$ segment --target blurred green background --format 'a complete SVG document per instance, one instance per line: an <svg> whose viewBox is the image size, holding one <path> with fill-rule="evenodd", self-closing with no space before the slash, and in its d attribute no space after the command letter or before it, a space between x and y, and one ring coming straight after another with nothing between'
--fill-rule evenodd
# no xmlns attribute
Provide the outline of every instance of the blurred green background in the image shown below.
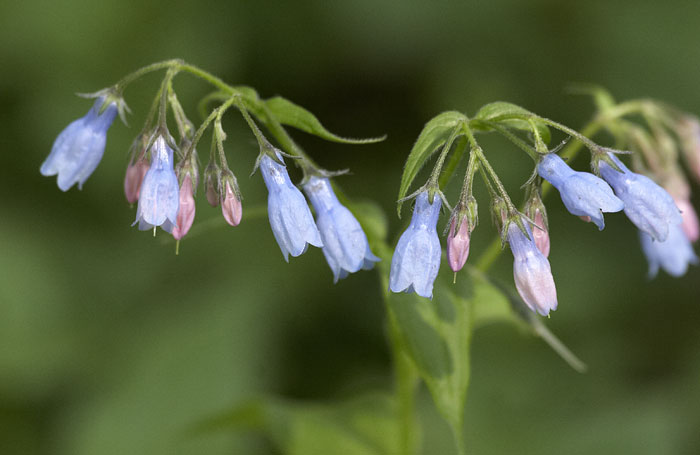
<svg viewBox="0 0 700 455"><path fill-rule="evenodd" d="M135 84L125 97L133 111L128 128L116 122L110 131L104 160L82 191L59 192L54 178L42 178L38 171L57 133L91 106L73 93L94 91L153 61L179 56L234 83L252 85L264 96L282 95L313 111L332 132L355 137L389 134L385 143L363 146L335 145L295 132L295 138L327 169L350 168L353 174L339 181L353 198L376 200L387 212L393 236L400 227L393 208L404 158L427 119L446 109L472 113L488 101L509 101L577 128L592 115L590 100L565 93L569 82L593 82L606 86L617 98L655 97L700 114L700 2L689 1L403 1L206 2L114 0L32 1L0 3L0 199L0 454L70 454L275 453L256 432L182 438L184 427L261 394L308 400L336 400L359 391L391 387L391 369L377 275L365 271L334 285L320 250L314 250L285 264L264 217L245 216L267 200L259 174L249 178L256 152L253 138L236 116L226 118L227 150L245 197L243 224L230 229L200 194L195 227L176 258L173 243L129 227L135 215L121 193L127 148L140 127L159 80L155 75ZM550 258L558 286L560 307L547 323L589 366L588 374L576 374L540 341L500 324L476 332L465 429L470 454L700 454L700 304L697 266L678 281L663 275L650 282L634 229L623 216L608 216L604 233L566 214L556 196L549 203L552 250ZM513 193L530 174L529 160L504 141L485 139L483 145ZM420 403L424 453L452 454L450 434L422 388ZM183 74L175 82L182 101L196 119L194 106L207 87ZM474 259L494 235L481 191L482 221L472 240ZM502 280L510 283L510 254L504 254L495 270ZM583 157L573 164L585 168Z"/></svg>

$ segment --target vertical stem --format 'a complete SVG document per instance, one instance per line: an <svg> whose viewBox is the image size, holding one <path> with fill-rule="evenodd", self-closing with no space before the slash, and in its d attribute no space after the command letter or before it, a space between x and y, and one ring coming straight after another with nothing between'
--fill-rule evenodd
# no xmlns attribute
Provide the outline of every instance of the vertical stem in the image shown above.
<svg viewBox="0 0 700 455"><path fill-rule="evenodd" d="M415 399L419 377L411 361L403 351L400 340L399 330L390 307L387 303L385 306L390 327L389 328L395 379L395 388L399 417L399 455L416 455L419 436L415 408Z"/></svg>

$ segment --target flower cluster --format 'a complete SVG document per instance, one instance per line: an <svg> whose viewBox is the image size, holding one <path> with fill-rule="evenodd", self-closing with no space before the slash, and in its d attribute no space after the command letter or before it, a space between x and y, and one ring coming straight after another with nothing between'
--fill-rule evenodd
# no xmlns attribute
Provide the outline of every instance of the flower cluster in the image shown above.
<svg viewBox="0 0 700 455"><path fill-rule="evenodd" d="M398 242L391 265L390 290L394 292L413 292L430 299L440 266L441 252L436 226L444 197L442 191L441 177L442 167L456 137L464 135L470 145L469 162L458 204L453 209L446 227L447 237L446 257L451 269L456 273L465 265L469 252L471 234L477 223L476 201L472 193L472 180L479 169L491 197L491 210L503 244L508 243L512 252L514 283L523 302L534 312L545 316L558 307L557 295L549 259L550 245L547 211L542 201L542 185L545 180L558 190L561 200L568 211L603 230L605 226L604 214L624 211L628 219L639 229L642 248L649 262L649 274L654 277L660 267L673 276L682 276L690 265L700 262L691 245L700 235L700 223L690 201L690 188L678 168L676 153L663 151L672 140L663 136L655 146L644 148L630 140L629 147L640 153L633 155L633 166L643 172L632 172L616 155L620 152L602 147L561 124L539 117L514 106L495 103L482 109L485 118L475 118L474 125L481 129L490 129L499 132L529 153L535 162L535 172L525 185L526 195L522 211L517 210L475 139L471 121L466 116L453 112L443 113L427 124L409 157L429 156L432 150L420 150L421 146L442 145L442 150L427 183L415 193L416 199L411 223ZM549 125L578 138L592 152L592 173L573 170L554 150L549 151L542 138L542 133ZM678 137L682 138L684 157L694 173L700 160L700 122L684 119L680 123L664 120L664 124L679 125ZM516 137L509 129L530 128L533 147ZM623 123L614 131L630 129L630 137L645 138L644 146L650 145L638 127ZM441 121L448 126L440 133L434 125ZM408 161L403 178L416 167ZM493 118L502 118L505 125L494 126ZM662 136L659 126L654 124L651 133ZM407 187L403 180L399 204ZM423 140L426 135L436 135L430 140ZM527 121L527 125L509 122L516 121ZM643 166L645 160L651 168ZM493 114L502 111L501 117Z"/></svg>
<svg viewBox="0 0 700 455"><path fill-rule="evenodd" d="M196 209L195 200L199 179L199 161L195 147L205 129L212 124L212 153L204 174L207 201L214 207L220 206L224 220L231 226L237 226L242 220L241 196L236 177L227 164L222 143L225 138L220 119L227 108L236 105L261 143L261 150L257 163L268 191L268 212L271 229L285 259L303 254L310 245L321 248L336 281L358 271L371 269L379 259L371 252L368 240L360 224L350 210L341 204L335 194L327 172L317 168L302 155L305 178L302 186L316 212L316 222L302 192L292 183L283 159L283 153L270 145L255 124L238 94L234 94L215 110L196 132L184 112L171 88L173 74L168 73L154 106L161 106L157 119L155 108L142 131L133 143L124 181L124 195L130 204L138 203L134 224L141 230L153 230L155 236L157 226L171 234L178 242L187 235L193 225ZM65 192L77 182L80 189L101 161L105 148L107 131L123 104L116 86L102 92L86 116L70 124L57 138L50 154L41 167L42 175L58 175L58 186ZM165 122L165 108L171 109L180 133L179 142L172 137Z"/></svg>
<svg viewBox="0 0 700 455"><path fill-rule="evenodd" d="M700 262L691 245L700 238L700 223L691 202L691 191L679 164L681 155L691 174L700 182L700 120L651 101L627 103L619 112L611 101L599 106L605 125L622 145L632 150L631 170L616 156L624 152L603 148L574 130L508 103L495 103L483 107L472 120L455 110L441 114L427 124L406 162L398 202L415 198L412 220L398 241L391 261L389 287L392 292L412 292L431 299L443 256L437 225L443 206L451 212L446 227L446 260L456 275L468 260L472 233L478 224L478 207L472 188L475 175L480 175L490 195L492 216L499 231L502 246L509 245L513 255L514 284L523 300L532 311L545 316L558 307L557 294L548 258L551 249L547 211L542 200L545 181L557 189L566 210L603 230L605 226L604 214L623 211L638 230L643 251L649 261L649 276L655 276L660 267L673 276L684 275L689 265ZM205 131L211 127L211 152L203 177L206 198L211 207L219 207L226 223L236 227L242 220L242 199L237 179L227 164L222 116L232 106L239 111L257 139L260 151L256 162L268 191L268 213L271 230L285 260L303 254L310 244L321 249L336 281L360 270L371 269L380 259L372 253L367 236L353 213L338 200L328 172L320 168L289 138L282 123L340 142L367 142L336 137L315 123L309 128L307 111L281 98L268 106L252 89L232 87L196 67L175 60L157 63L132 73L110 88L96 93L93 108L59 134L39 171L46 176L56 175L59 188L65 192L77 183L80 189L97 167L104 153L107 133L117 114L123 115L127 108L121 96L125 86L150 71L168 69L143 130L133 143L124 181L124 194L129 204L137 204L135 222L139 230L163 229L180 242L193 227L200 176L197 147ZM475 138L475 132L498 132L529 154L536 166L525 186L525 204L518 211ZM203 102L222 101L195 130L173 91L173 77L186 69L217 87ZM578 139L592 153L591 172L574 171L547 143L551 127ZM468 146L469 156L459 201L452 210L442 191ZM405 197L420 168L437 150L441 150L428 182L412 195ZM284 158L293 157L304 174L299 188L292 183ZM253 119L263 123L291 156L272 146ZM639 125L622 117L634 113L643 115L647 125ZM178 127L175 139L168 128L169 111ZM454 144L455 154L443 174L442 167ZM607 95L596 99L613 100Z"/></svg>

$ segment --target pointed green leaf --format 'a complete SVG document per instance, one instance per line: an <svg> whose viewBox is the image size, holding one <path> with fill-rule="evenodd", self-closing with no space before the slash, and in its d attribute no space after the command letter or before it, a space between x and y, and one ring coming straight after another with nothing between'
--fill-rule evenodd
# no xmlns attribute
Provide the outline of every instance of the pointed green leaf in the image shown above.
<svg viewBox="0 0 700 455"><path fill-rule="evenodd" d="M497 122L506 127L527 132L531 132L531 125L525 120L511 117L518 116L534 116L532 119L543 141L547 144L551 141L551 134L547 125L537 119L533 113L519 106L510 103L502 102L495 102L483 106L477 113L473 119L491 122Z"/></svg>
<svg viewBox="0 0 700 455"><path fill-rule="evenodd" d="M399 191L398 200L402 199L407 195L408 191L416 176L422 167L439 148L445 144L455 127L466 121L466 117L462 113L455 111L449 111L440 114L429 121L422 130L406 161L403 172ZM398 209L400 217L401 202L398 202Z"/></svg>
<svg viewBox="0 0 700 455"><path fill-rule="evenodd" d="M385 292L392 322L397 327L402 346L415 365L422 379L426 382L437 408L456 433L461 432L464 408L469 381L470 367L469 363L471 334L476 325L503 318L509 319L512 312L507 298L481 274L468 265L458 276L456 284L452 283L453 273L445 266L435 281L433 300L420 297L415 294L398 294ZM385 275L384 289L388 289L388 283ZM384 259L382 268L388 268Z"/></svg>
<svg viewBox="0 0 700 455"><path fill-rule="evenodd" d="M379 142L385 139L386 136L375 138L362 139L344 138L336 135L328 131L313 114L304 108L282 97L272 97L264 102L269 111L275 116L280 123L297 128L303 131L317 136L323 139L339 143L356 144L363 144Z"/></svg>

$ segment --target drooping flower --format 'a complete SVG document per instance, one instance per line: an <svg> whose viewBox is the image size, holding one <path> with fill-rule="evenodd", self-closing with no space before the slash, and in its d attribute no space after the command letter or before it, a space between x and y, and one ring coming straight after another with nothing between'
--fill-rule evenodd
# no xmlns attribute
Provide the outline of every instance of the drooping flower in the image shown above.
<svg viewBox="0 0 700 455"><path fill-rule="evenodd" d="M193 223L195 214L194 185L189 174L185 174L179 193L179 207L176 220L176 225L172 230L172 234L175 239L178 240L182 239L189 231Z"/></svg>
<svg viewBox="0 0 700 455"><path fill-rule="evenodd" d="M110 102L101 114L100 111L106 102L104 97L99 97L85 116L73 122L61 132L55 141L49 155L40 168L41 174L45 176L58 175L57 181L59 189L66 191L75 184L81 189L83 184L97 167L103 156L106 142L106 134L118 111L117 102Z"/></svg>
<svg viewBox="0 0 700 455"><path fill-rule="evenodd" d="M605 227L603 212L618 212L624 209L624 203L613 192L609 185L601 179L590 173L573 171L556 153L551 153L544 156L537 167L538 174L553 185L560 193L562 201L570 213L579 216L588 216L601 230Z"/></svg>
<svg viewBox="0 0 700 455"><path fill-rule="evenodd" d="M318 247L323 247L321 236L314 222L311 212L303 195L292 183L285 166L276 162L269 155L264 155L260 160L260 167L264 180L269 192L268 199L268 212L271 228L275 238L287 262L289 255L296 257L304 253L309 244ZM277 152L277 158L282 161L281 155Z"/></svg>
<svg viewBox="0 0 700 455"><path fill-rule="evenodd" d="M433 285L439 270L441 255L441 248L436 228L441 206L441 198L435 195L432 205L429 200L428 191L423 191L417 196L411 222L408 228L402 235L393 254L390 275L390 290L397 293L402 292L414 292L423 297L432 298Z"/></svg>
<svg viewBox="0 0 700 455"><path fill-rule="evenodd" d="M515 284L519 294L528 307L541 315L546 316L557 308L557 299L556 290L549 262L535 244L530 228L525 223L526 236L516 222L511 222L508 226L507 236L510 247L514 257L514 263L513 267Z"/></svg>
<svg viewBox="0 0 700 455"><path fill-rule="evenodd" d="M328 178L312 176L303 187L316 213L316 223L320 232L323 245L322 251L333 273L335 282L346 277L350 273L355 273L361 269L368 270L373 268L375 262L381 261L371 252L367 238L360 224L351 212L338 201Z"/></svg>
<svg viewBox="0 0 700 455"><path fill-rule="evenodd" d="M659 267L663 268L670 276L679 277L685 274L689 264L698 264L698 258L692 248L690 241L683 231L681 225L671 225L666 240L662 242L653 240L651 236L644 232L639 231L640 239L642 245L642 249L646 256L649 264L649 277L652 278L657 275Z"/></svg>
<svg viewBox="0 0 700 455"><path fill-rule="evenodd" d="M680 212L669 193L649 178L631 171L612 153L607 153L610 158L623 172L618 171L603 160L599 160L599 168L601 176L612 186L616 194L624 203L624 211L628 218L642 231L648 233L651 237L660 242L665 241L669 234L671 227L681 224L682 220Z"/></svg>
<svg viewBox="0 0 700 455"><path fill-rule="evenodd" d="M166 232L171 233L177 222L177 217L179 206L179 195L178 180L173 167L173 151L167 143L164 137L160 136L154 140L151 150L151 165L143 181L139 198L136 219L133 224L139 223L139 230L148 230L160 225Z"/></svg>
<svg viewBox="0 0 700 455"><path fill-rule="evenodd" d="M221 203L222 213L227 223L234 227L241 223L240 222L242 217L242 206L235 178L231 172L229 171L226 176L221 179L223 190L221 197Z"/></svg>

